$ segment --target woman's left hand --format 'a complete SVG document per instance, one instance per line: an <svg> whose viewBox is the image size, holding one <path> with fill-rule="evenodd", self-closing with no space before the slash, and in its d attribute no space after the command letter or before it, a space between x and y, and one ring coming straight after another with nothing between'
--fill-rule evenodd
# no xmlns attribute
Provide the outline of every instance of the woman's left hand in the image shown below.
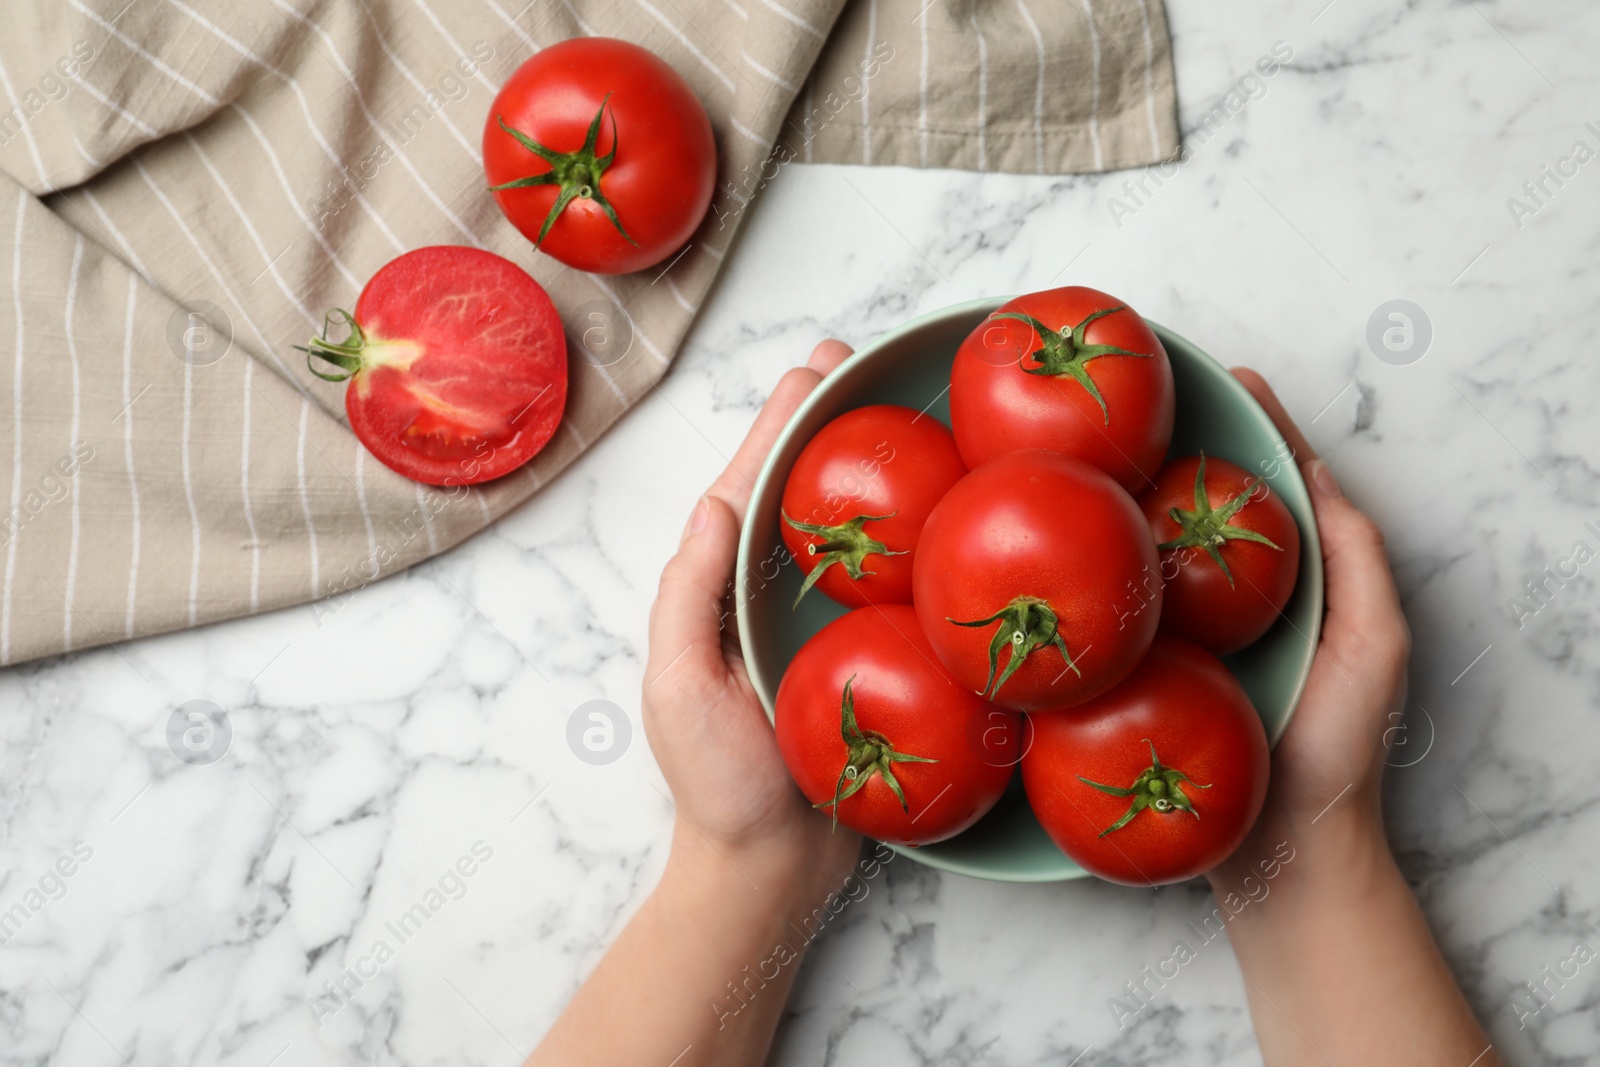
<svg viewBox="0 0 1600 1067"><path fill-rule="evenodd" d="M817 346L806 365L789 371L779 382L732 461L691 513L678 552L665 568L650 619L649 652L643 689L644 726L652 751L671 789L678 818L673 847L675 859L704 855L710 863L723 858L760 883L753 867L768 879L807 878L822 893L845 877L859 852L860 838L813 810L792 781L782 761L770 723L745 670L729 602L740 530L755 478L785 423L812 389L852 352L844 343L828 339Z"/></svg>

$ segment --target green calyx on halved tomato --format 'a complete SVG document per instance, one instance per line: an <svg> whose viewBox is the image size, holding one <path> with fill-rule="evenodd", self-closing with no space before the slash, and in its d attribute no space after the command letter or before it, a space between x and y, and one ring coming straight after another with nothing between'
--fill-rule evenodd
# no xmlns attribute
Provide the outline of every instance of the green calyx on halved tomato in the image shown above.
<svg viewBox="0 0 1600 1067"><path fill-rule="evenodd" d="M909 807L902 789L892 770L892 764L898 762L938 763L935 759L897 752L889 740L875 731L862 731L857 723L852 688L855 676L853 674L845 683L841 699L841 733L848 750L847 760L839 776L833 798L814 804L814 809L833 808L833 827L837 829L839 805L860 790L874 774L878 774L891 789L904 811L909 812Z"/></svg>
<svg viewBox="0 0 1600 1067"><path fill-rule="evenodd" d="M1059 650L1068 669L1082 676L1058 630L1058 617L1045 600L1021 594L993 615L973 621L946 620L956 625L976 628L999 622L989 647L989 674L980 695L992 700L1031 653L1048 646L1053 646ZM1006 666L997 678L999 652L1006 647L1011 649Z"/></svg>
<svg viewBox="0 0 1600 1067"><path fill-rule="evenodd" d="M1128 810L1115 822L1098 834L1102 838L1123 827L1147 807L1165 815L1175 811L1187 812L1199 820L1199 815L1182 789L1184 783L1202 789L1211 788L1210 784L1203 785L1196 783L1180 770L1162 765L1151 740L1144 739L1150 750L1152 763L1126 788L1111 786L1096 782L1080 775L1078 780L1108 795L1133 798Z"/></svg>
<svg viewBox="0 0 1600 1067"><path fill-rule="evenodd" d="M859 580L871 573L863 568L865 557L873 554L886 556L907 555L905 550L893 550L864 532L865 522L882 522L894 517L897 512L881 515L859 515L843 523L832 526L799 522L781 512L784 522L801 533L824 538L821 544L808 542L805 548L808 556L822 555L821 559L805 578L792 606L797 607L800 601L833 564L842 563L851 580Z"/></svg>
<svg viewBox="0 0 1600 1067"><path fill-rule="evenodd" d="M1219 548L1228 540L1245 540L1259 543L1281 552L1281 547L1259 532L1230 524L1231 520L1250 500L1254 491L1263 481L1259 476L1251 480L1221 507L1213 508L1209 502L1205 481L1205 456L1201 452L1195 478L1195 508L1191 511L1172 506L1167 513L1182 531L1178 537L1158 545L1158 550L1202 548L1220 568L1232 588L1235 579Z"/></svg>
<svg viewBox="0 0 1600 1067"><path fill-rule="evenodd" d="M1019 312L999 312L992 318L1020 320L1035 330L1044 346L1030 354L1038 365L1019 367L1026 373L1042 376L1069 377L1083 386L1099 405L1106 425L1110 422L1108 408L1097 386L1087 372L1086 366L1091 360L1108 355L1117 355L1150 358L1150 354L1135 352L1115 345L1087 343L1085 337L1086 328L1097 319L1126 310L1126 304L1094 311L1067 331L1053 330L1033 316Z"/></svg>
<svg viewBox="0 0 1600 1067"><path fill-rule="evenodd" d="M419 353L415 347L404 342L389 342L370 340L352 313L344 309L333 309L326 314L322 333L303 346L291 346L307 354L307 364L310 372L321 379L334 382L342 382L371 367L380 366L408 366ZM330 335L340 321L348 331L344 341L333 341ZM313 359L321 359L338 368L339 373L329 373L319 368Z"/></svg>
<svg viewBox="0 0 1600 1067"><path fill-rule="evenodd" d="M611 94L607 93L588 129L584 144L571 152L557 152L540 144L524 133L509 126L501 116L496 117L500 127L526 149L550 165L550 171L490 186L489 192L543 185L557 185L560 191L548 214L534 243L537 248L570 202L578 198L591 200L602 209L621 236L637 247L638 243L624 229L613 207L601 191L601 177L616 157L618 138L616 121L613 113L611 150L605 155L597 157L596 152L603 116Z"/></svg>

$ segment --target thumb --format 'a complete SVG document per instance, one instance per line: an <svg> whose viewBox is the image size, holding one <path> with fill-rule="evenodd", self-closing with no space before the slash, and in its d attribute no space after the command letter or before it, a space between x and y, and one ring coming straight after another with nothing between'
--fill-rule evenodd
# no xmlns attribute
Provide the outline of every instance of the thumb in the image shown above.
<svg viewBox="0 0 1600 1067"><path fill-rule="evenodd" d="M739 536L738 522L730 506L718 496L707 495L698 502L687 524L678 552L664 568L649 622L649 652L645 673L647 689L663 677L679 675L704 679L710 671L720 678L725 669L721 641L724 625L733 622L731 612L725 615L724 606L730 593Z"/></svg>
<svg viewBox="0 0 1600 1067"><path fill-rule="evenodd" d="M1313 457L1302 468L1312 498L1324 562L1326 598L1325 639L1334 645L1367 651L1399 652L1402 659L1409 646L1409 634L1386 552L1384 535L1378 525L1346 498L1325 461Z"/></svg>

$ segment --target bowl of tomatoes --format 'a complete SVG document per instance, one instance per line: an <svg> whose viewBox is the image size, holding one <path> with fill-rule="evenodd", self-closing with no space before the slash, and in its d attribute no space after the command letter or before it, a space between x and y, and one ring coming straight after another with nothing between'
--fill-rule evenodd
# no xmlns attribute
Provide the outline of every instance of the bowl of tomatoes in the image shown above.
<svg viewBox="0 0 1600 1067"><path fill-rule="evenodd" d="M1001 881L1055 881L1093 874L1128 885L1161 884L1203 873L1237 847L1265 802L1269 749L1284 731L1310 671L1322 617L1322 561L1311 504L1291 451L1264 411L1224 367L1190 342L1095 289L1069 287L1011 298L978 299L923 315L866 344L823 381L789 420L757 478L742 532L736 578L737 623L751 682L773 722L790 775L822 816L942 870Z"/></svg>

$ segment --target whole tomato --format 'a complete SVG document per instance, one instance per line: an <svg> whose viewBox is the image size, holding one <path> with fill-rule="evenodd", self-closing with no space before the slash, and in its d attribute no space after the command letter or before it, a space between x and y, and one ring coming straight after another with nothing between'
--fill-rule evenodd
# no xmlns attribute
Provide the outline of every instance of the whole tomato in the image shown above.
<svg viewBox="0 0 1600 1067"><path fill-rule="evenodd" d="M709 205L715 185L716 149L707 113L682 76L653 53L621 39L588 37L565 40L536 53L515 71L492 103L483 138L484 171L497 202L510 222L544 252L579 270L610 275L637 271L659 263L681 247L696 230Z"/></svg>
<svg viewBox="0 0 1600 1067"><path fill-rule="evenodd" d="M848 606L911 602L913 560L924 521L943 495L966 471L949 430L936 419L900 405L873 405L846 412L823 427L804 448L789 474L782 501L782 537L806 577L799 596L816 586L834 600Z"/></svg>
<svg viewBox="0 0 1600 1067"><path fill-rule="evenodd" d="M1196 645L1161 634L1138 669L1117 687L1067 714L1032 716L1033 744L1021 761L1025 790L1036 817L1058 847L1091 874L1127 885L1160 885L1204 874L1232 854L1253 825L1265 799L1269 774L1269 746L1261 721L1241 686L1217 658Z"/></svg>
<svg viewBox="0 0 1600 1067"><path fill-rule="evenodd" d="M1293 591L1298 577L1300 542L1298 527L1286 506L1260 479L1226 460L1200 455L1171 460L1158 472L1153 485L1138 499L1160 551L1160 575L1165 588L1160 630L1198 643L1219 656L1238 651L1261 637L1276 622Z"/></svg>
<svg viewBox="0 0 1600 1067"><path fill-rule="evenodd" d="M1009 301L969 334L958 350L952 370L949 404L955 439L968 466L974 468L1006 452L1025 448L1046 448L1083 459L1106 471L1131 493L1142 491L1163 460L1173 431L1175 408L1174 381L1166 352L1146 321L1121 301L1095 289L1073 286L1024 295Z"/></svg>
<svg viewBox="0 0 1600 1067"><path fill-rule="evenodd" d="M1155 579L1156 550L1135 502L1108 474L1080 460L1045 450L1012 451L969 473L952 487L926 521L914 563L914 602L919 620L941 662L961 684L1003 706L1022 711L1046 711L1070 707L1108 690L1134 669L1156 633L1162 593Z"/></svg>
<svg viewBox="0 0 1600 1067"><path fill-rule="evenodd" d="M784 674L777 695L774 724L780 753L806 799L838 821L868 836L893 844L918 845L946 839L971 826L999 800L1010 778L1022 729L1020 716L994 708L952 680L937 664L909 606L888 605L858 609L825 626L800 649Z"/></svg>

